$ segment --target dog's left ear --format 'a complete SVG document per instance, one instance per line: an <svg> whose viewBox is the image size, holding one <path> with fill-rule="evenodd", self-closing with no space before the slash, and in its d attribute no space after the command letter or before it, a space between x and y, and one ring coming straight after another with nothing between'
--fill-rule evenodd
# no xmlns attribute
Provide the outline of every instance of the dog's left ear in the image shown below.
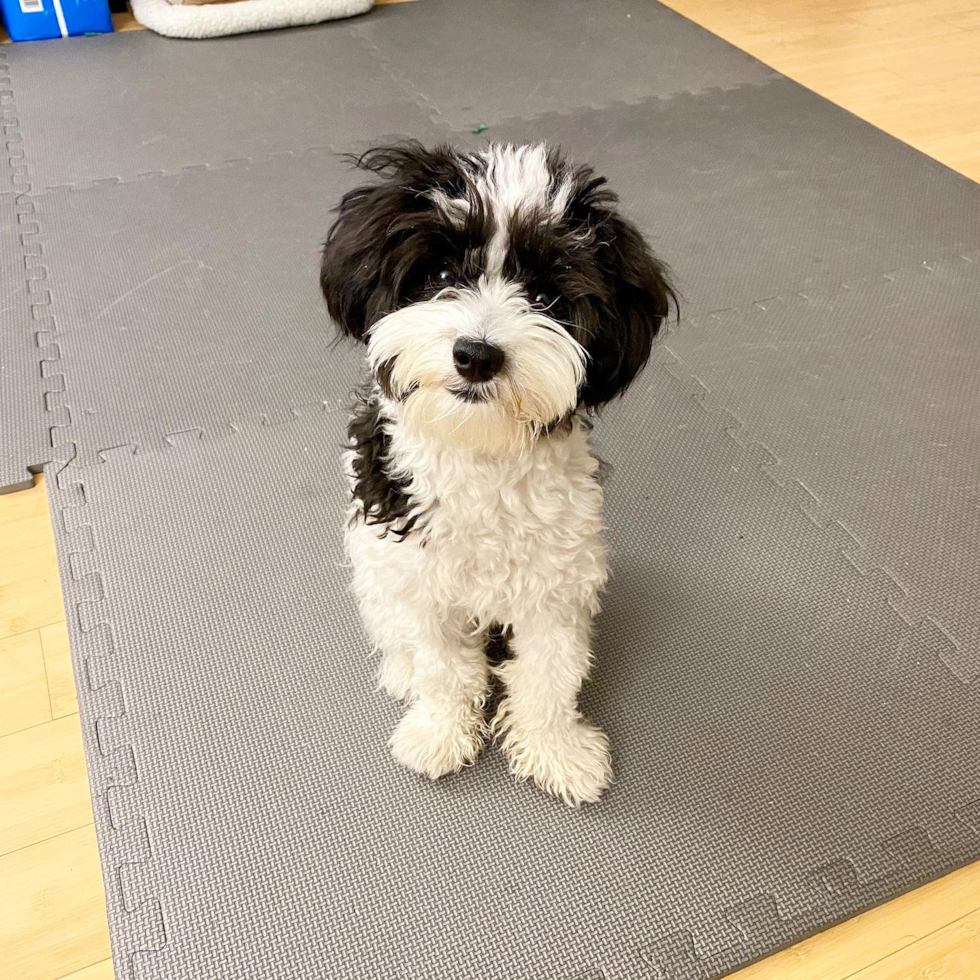
<svg viewBox="0 0 980 980"><path fill-rule="evenodd" d="M590 356L585 381L580 400L586 407L596 407L622 394L648 362L654 339L669 316L672 306L677 311L678 301L667 267L654 256L639 229L609 206L597 218L595 256L605 288L601 303L594 306L584 318L593 322L583 324L585 336L583 342Z"/></svg>

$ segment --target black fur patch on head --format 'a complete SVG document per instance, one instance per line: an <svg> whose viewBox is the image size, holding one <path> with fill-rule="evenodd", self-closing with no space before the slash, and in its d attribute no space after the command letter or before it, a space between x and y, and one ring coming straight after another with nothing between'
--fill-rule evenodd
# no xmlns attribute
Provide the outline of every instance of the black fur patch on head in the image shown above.
<svg viewBox="0 0 980 980"><path fill-rule="evenodd" d="M427 297L445 286L475 282L479 269L479 258L492 233L492 224L461 157L446 145L429 149L412 140L397 146L372 148L354 161L356 166L382 177L381 183L356 188L343 196L322 252L320 283L330 313L344 334L366 342L366 331L381 317L407 303ZM468 210L452 223L436 205L433 194L468 200Z"/></svg>
<svg viewBox="0 0 980 980"><path fill-rule="evenodd" d="M384 534L391 533L401 541L412 532L423 515L416 510L405 481L391 476L388 471L391 439L384 427L376 391L365 389L358 393L352 417L348 425L349 446L353 453L353 499L358 502L365 524L385 526Z"/></svg>
<svg viewBox="0 0 980 980"><path fill-rule="evenodd" d="M667 267L653 255L639 229L617 211L618 199L604 179L587 166L571 166L556 149L547 158L554 188L569 180L572 189L562 214L558 216L531 211L516 213L509 224L509 249L504 268L505 275L523 283L529 298L555 320L562 323L590 355L580 403L590 409L621 395L648 361L654 339L678 301Z"/></svg>

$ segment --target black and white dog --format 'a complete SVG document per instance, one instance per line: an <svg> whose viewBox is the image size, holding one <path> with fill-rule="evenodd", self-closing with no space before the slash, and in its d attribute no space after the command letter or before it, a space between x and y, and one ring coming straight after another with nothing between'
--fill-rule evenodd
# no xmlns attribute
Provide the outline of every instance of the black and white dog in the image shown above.
<svg viewBox="0 0 980 980"><path fill-rule="evenodd" d="M638 229L616 211L617 198L595 172L539 145L494 145L474 153L412 143L368 151L357 163L379 179L344 195L323 250L321 284L331 314L345 334L366 343L371 377L350 423L347 462L353 501L347 540L356 592L367 627L381 655L380 685L410 705L389 743L397 761L434 779L474 762L490 732L497 734L514 773L575 804L597 800L612 778L608 739L578 711L577 698L591 663L591 627L608 574L597 463L590 449L588 413L622 393L649 359L652 341L676 300L664 266L652 255ZM484 714L491 680L485 642L492 625L507 628L512 656L496 668L506 693L490 725Z"/></svg>

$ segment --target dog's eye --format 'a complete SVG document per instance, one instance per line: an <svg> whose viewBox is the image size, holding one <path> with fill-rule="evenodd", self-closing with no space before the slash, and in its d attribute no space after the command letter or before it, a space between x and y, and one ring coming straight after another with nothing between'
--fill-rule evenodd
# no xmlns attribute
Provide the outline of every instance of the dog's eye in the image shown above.
<svg viewBox="0 0 980 980"><path fill-rule="evenodd" d="M453 284L455 279L452 271L447 268L443 268L437 275L436 279L439 284L443 286L449 286Z"/></svg>
<svg viewBox="0 0 980 980"><path fill-rule="evenodd" d="M554 296L546 292L541 291L535 294L533 298L533 305L543 307L547 308L551 306L554 301Z"/></svg>

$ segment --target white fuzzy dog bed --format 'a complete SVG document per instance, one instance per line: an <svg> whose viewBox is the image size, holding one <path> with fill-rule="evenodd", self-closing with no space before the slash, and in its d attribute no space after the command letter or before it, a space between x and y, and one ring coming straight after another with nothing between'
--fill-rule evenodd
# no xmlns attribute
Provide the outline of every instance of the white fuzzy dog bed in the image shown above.
<svg viewBox="0 0 980 980"><path fill-rule="evenodd" d="M131 0L132 11L137 20L146 27L162 35L181 38L205 38L311 24L358 15L373 7L374 0L240 0L236 2L200 5L176 5L164 0Z"/></svg>

